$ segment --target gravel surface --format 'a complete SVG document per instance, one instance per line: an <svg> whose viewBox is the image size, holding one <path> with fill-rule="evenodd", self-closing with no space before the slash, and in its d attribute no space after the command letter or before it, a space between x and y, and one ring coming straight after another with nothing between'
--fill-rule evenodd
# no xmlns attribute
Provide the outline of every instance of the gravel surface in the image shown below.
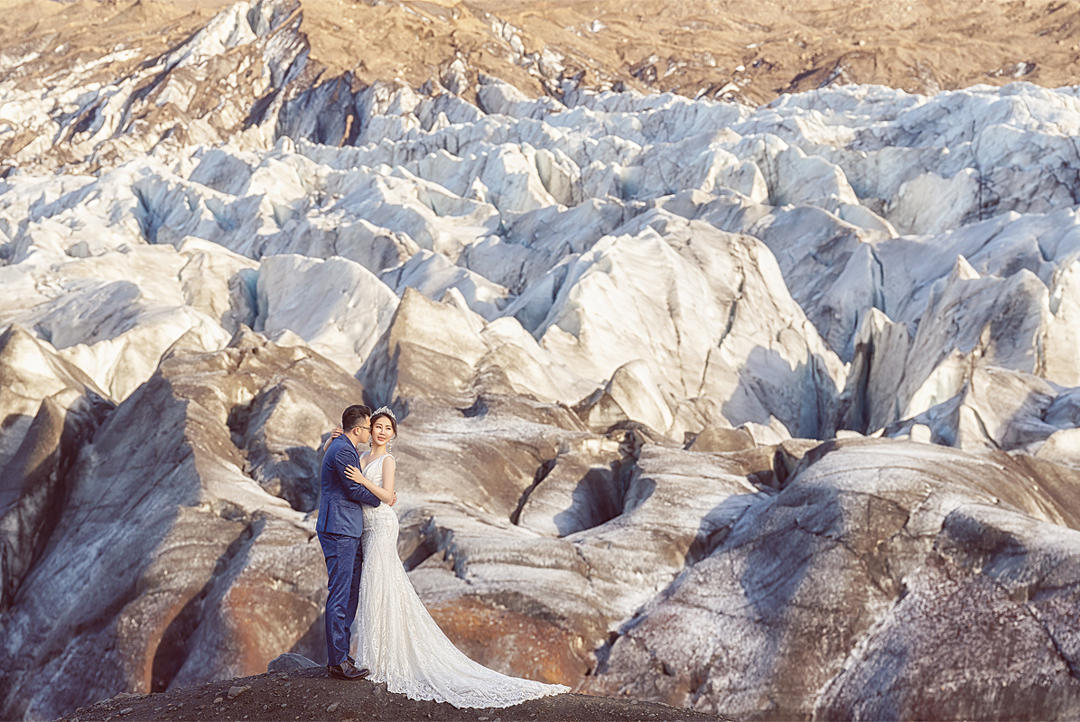
<svg viewBox="0 0 1080 722"><path fill-rule="evenodd" d="M446 704L411 700L401 695L388 693L383 685L364 680L353 682L329 678L322 667L284 673L280 672L215 682L192 688L147 695L123 694L81 709L62 719L82 722L116 720L331 720L466 720L478 722L508 722L515 720L591 721L596 720L714 720L723 718L659 704L622 699L568 694L536 700L505 709L458 709Z"/></svg>

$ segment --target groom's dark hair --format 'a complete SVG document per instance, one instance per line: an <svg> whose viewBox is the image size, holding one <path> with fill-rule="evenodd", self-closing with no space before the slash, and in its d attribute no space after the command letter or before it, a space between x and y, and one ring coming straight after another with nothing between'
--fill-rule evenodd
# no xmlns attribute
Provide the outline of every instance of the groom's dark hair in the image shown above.
<svg viewBox="0 0 1080 722"><path fill-rule="evenodd" d="M371 409L365 405L351 405L345 409L342 415L342 429L347 432L356 427L361 426L363 421L371 415Z"/></svg>

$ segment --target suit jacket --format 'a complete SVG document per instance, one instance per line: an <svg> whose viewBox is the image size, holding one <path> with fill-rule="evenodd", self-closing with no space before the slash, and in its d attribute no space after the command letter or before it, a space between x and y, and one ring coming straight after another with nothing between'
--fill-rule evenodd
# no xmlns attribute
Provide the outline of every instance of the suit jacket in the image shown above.
<svg viewBox="0 0 1080 722"><path fill-rule="evenodd" d="M363 528L362 505L379 506L380 500L364 487L349 480L343 473L347 465L360 466L358 451L346 436L342 435L332 441L324 456L321 467L321 495L316 530L360 538Z"/></svg>

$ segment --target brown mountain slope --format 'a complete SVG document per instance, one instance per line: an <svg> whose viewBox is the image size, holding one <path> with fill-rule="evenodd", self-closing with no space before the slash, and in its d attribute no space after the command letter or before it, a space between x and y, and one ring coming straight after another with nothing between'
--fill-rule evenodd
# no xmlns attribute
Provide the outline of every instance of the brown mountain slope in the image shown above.
<svg viewBox="0 0 1080 722"><path fill-rule="evenodd" d="M1051 0L970 3L953 0L773 1L753 3L718 0L667 2L663 0L570 0L539 2L488 0L302 0L303 25L316 59L330 76L350 70L363 82L399 79L417 87L458 57L471 69L504 79L532 94L554 89L561 78L579 75L591 86L614 84L765 102L781 92L810 89L829 82L875 83L921 92L1022 79L1051 87L1074 84L1080 51L1080 3ZM0 43L0 55L26 59L7 72L41 77L60 66L105 55L121 45L140 52L126 62L136 63L179 42L228 3L222 0L48 1L0 0L8 29Z"/></svg>

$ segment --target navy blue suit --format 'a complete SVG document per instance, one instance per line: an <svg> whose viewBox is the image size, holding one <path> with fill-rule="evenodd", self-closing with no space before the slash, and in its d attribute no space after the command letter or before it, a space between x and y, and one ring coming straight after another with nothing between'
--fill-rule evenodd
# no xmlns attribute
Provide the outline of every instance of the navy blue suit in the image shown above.
<svg viewBox="0 0 1080 722"><path fill-rule="evenodd" d="M347 659L350 645L350 628L358 606L362 554L360 539L363 529L362 505L379 506L380 500L364 487L349 480L343 473L348 465L359 467L359 455L352 443L344 434L332 441L324 456L321 468L321 497L316 530L323 550L328 572L328 595L325 611L325 624L329 665L339 665Z"/></svg>

